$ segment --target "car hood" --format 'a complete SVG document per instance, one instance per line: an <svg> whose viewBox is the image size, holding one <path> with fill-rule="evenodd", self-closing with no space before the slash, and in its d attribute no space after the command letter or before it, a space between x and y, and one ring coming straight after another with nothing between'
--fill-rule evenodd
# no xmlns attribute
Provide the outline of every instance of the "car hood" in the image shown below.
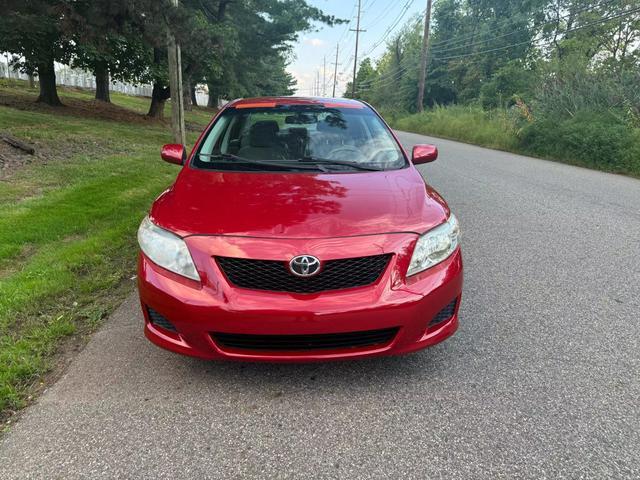
<svg viewBox="0 0 640 480"><path fill-rule="evenodd" d="M328 174L228 172L215 172L185 167L172 187L163 193L155 202L151 212L152 219L155 223L180 235L225 235L285 238L324 238L402 232L422 233L446 220L450 211L441 196L425 184L420 175L413 167L385 172Z"/></svg>

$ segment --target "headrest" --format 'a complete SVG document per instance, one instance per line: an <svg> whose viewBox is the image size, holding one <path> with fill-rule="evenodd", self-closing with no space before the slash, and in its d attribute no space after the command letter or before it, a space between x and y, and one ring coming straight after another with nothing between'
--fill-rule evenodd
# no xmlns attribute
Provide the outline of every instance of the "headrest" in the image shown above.
<svg viewBox="0 0 640 480"><path fill-rule="evenodd" d="M309 134L307 129L302 127L298 128L289 128L289 133L290 135L295 137L304 139L308 138Z"/></svg>
<svg viewBox="0 0 640 480"><path fill-rule="evenodd" d="M250 127L250 145L253 147L273 147L276 141L276 135L279 131L279 127L277 121L258 121Z"/></svg>
<svg viewBox="0 0 640 480"><path fill-rule="evenodd" d="M322 132L334 133L338 133L345 128L345 124L344 120L339 117L332 115L328 115L325 119L317 123L317 131Z"/></svg>

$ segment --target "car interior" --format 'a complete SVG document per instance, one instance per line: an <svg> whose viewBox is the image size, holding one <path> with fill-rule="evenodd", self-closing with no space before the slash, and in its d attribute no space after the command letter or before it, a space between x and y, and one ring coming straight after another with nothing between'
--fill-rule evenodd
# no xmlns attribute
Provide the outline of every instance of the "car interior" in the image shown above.
<svg viewBox="0 0 640 480"><path fill-rule="evenodd" d="M253 160L296 160L308 158L325 159L373 164L382 168L397 167L402 156L396 144L375 116L355 115L344 115L332 112L325 111L317 113L274 114L259 112L230 116L217 134L213 130L209 137L215 144L206 140L201 153L206 154L218 152Z"/></svg>

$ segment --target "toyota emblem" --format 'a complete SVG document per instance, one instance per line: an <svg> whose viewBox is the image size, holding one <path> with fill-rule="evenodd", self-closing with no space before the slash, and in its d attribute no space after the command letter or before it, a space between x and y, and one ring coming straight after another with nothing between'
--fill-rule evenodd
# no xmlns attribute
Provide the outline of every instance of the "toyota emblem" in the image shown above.
<svg viewBox="0 0 640 480"><path fill-rule="evenodd" d="M320 271L321 264L319 259L313 256L307 255L302 255L294 257L289 263L290 272L297 276L302 277L310 277L315 275L319 273Z"/></svg>

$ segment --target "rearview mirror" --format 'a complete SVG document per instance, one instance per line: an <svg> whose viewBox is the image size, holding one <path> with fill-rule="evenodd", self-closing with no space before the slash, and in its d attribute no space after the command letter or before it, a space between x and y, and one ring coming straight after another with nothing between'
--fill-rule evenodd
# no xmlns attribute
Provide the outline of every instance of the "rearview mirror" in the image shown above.
<svg viewBox="0 0 640 480"><path fill-rule="evenodd" d="M184 145L176 144L167 144L162 147L161 154L161 158L165 161L169 163L180 165L184 165L187 159L186 152Z"/></svg>
<svg viewBox="0 0 640 480"><path fill-rule="evenodd" d="M413 147L412 162L417 165L432 162L438 158L438 150L436 146L428 144L422 145L417 145Z"/></svg>
<svg viewBox="0 0 640 480"><path fill-rule="evenodd" d="M317 123L318 121L317 115L299 113L295 115L290 115L285 117L285 124L302 125L308 125Z"/></svg>

